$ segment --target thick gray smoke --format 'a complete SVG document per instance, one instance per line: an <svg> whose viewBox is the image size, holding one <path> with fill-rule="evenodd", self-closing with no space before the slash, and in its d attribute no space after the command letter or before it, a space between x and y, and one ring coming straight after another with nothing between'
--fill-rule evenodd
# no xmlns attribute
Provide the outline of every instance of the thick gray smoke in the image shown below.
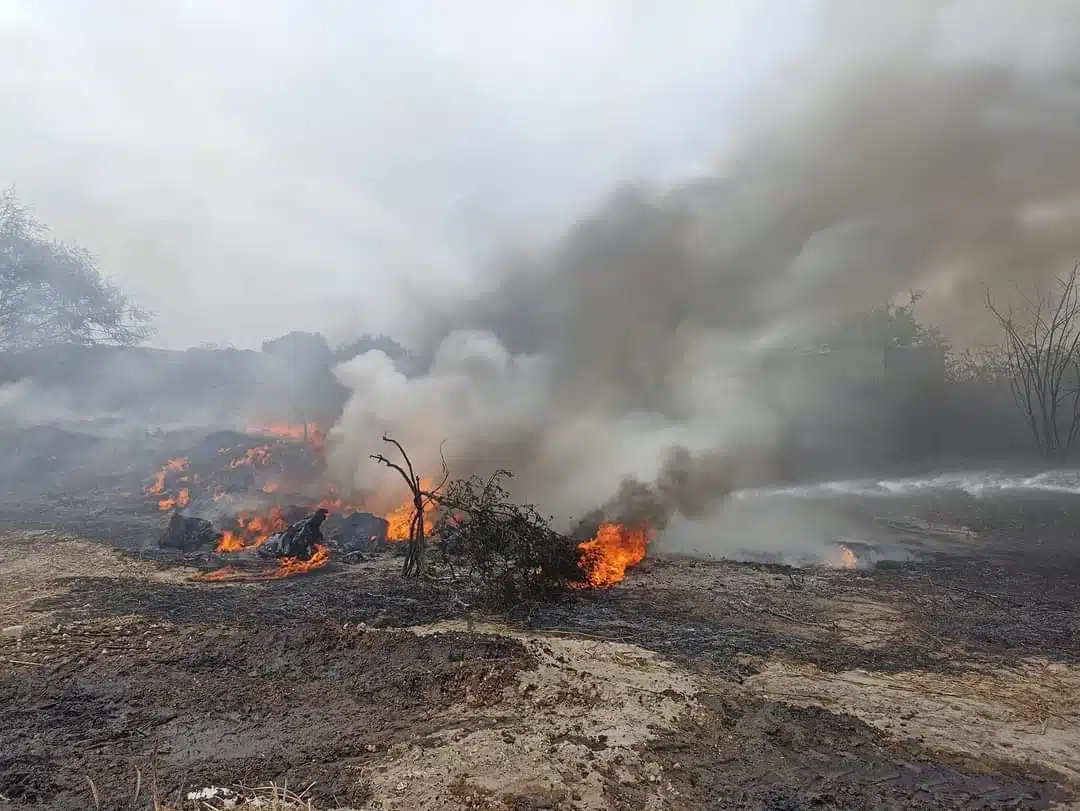
<svg viewBox="0 0 1080 811"><path fill-rule="evenodd" d="M548 254L517 263L472 301L429 304L420 341L433 358L427 374L408 380L375 352L341 366L338 377L354 392L334 433L341 440L332 462L360 486L382 492L394 483L366 459L386 430L414 451L419 468L437 472L440 442L455 475L511 468L519 494L566 520L604 504L615 517L639 517L661 526L675 514L699 519L733 491L783 476L792 414L814 397L856 422L859 406L829 383L771 372L770 358L847 313L917 288L926 292L922 313L961 343L983 337L983 288L1049 278L1080 256L1080 5L1052 0L876 3L846 0L824 3L816 45L757 92L734 123L712 174L669 190L625 189L576 226Z"/></svg>

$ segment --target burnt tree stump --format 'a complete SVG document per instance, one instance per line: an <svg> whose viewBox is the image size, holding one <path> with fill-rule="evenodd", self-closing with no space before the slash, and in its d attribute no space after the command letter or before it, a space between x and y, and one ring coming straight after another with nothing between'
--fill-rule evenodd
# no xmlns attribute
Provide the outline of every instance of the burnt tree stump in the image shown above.
<svg viewBox="0 0 1080 811"><path fill-rule="evenodd" d="M257 550L259 556L265 558L280 558L289 557L307 561L314 554L316 545L322 544L324 540L321 528L328 514L327 509L319 508L306 517L289 525L286 529L269 537Z"/></svg>

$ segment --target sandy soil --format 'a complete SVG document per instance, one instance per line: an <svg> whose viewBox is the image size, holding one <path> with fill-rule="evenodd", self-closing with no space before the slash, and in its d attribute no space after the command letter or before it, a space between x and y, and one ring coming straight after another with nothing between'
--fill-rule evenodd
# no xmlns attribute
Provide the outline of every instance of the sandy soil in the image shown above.
<svg viewBox="0 0 1080 811"><path fill-rule="evenodd" d="M287 581L251 584L193 584L191 565L124 554L94 542L40 533L11 533L0 540L0 717L0 808L88 808L148 808L152 796L180 798L198 786L279 783L306 787L316 807L388 809L1062 808L1080 796L1080 658L1075 593L1040 578L1035 564L995 581L972 560L850 571L794 572L767 565L652 559L612 592L592 593L513 621L463 615L436 592L401 583L393 559L328 570Z"/></svg>

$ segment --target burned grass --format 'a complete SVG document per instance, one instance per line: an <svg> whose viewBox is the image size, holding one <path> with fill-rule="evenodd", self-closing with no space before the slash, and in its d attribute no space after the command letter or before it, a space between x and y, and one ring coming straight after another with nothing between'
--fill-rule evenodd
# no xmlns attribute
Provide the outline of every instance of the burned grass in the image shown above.
<svg viewBox="0 0 1080 811"><path fill-rule="evenodd" d="M570 600L508 613L477 634L463 606L439 585L406 583L390 557L353 566L334 563L314 574L282 581L226 584L193 583L190 575L215 562L198 556L114 552L91 543L34 536L0 544L0 565L17 580L18 597L5 603L1 625L21 629L0 639L0 716L0 793L21 806L90 808L89 775L105 807L127 807L136 773L164 796L209 785L309 784L316 807L473 808L1041 808L1076 795L1080 708L1065 700L1080 686L1078 556L1057 524L1026 547L989 537L981 547L943 552L928 541L916 560L851 571L791 570L781 566L649 558L613 591L581 591ZM434 623L437 633L398 630Z"/></svg>
<svg viewBox="0 0 1080 811"><path fill-rule="evenodd" d="M35 604L35 608L75 620L87 618L137 615L152 621L262 627L311 622L364 623L374 627L403 627L460 615L461 611L440 588L426 584L412 584L401 579L396 561L384 559L372 566L342 567L329 566L315 574L281 580L215 584L184 581L161 583L105 577L76 577L65 579L66 592Z"/></svg>
<svg viewBox="0 0 1080 811"><path fill-rule="evenodd" d="M0 737L0 795L20 805L78 809L92 807L87 778L92 780L103 808L128 808L137 769L159 793L173 797L179 790L211 785L258 785L272 778L293 786L314 783L307 796L318 806L360 805L367 797L360 771L364 758L398 742L434 732L446 721L434 711L471 697L477 700L497 692L531 661L522 645L501 637L461 634L376 633L326 622L290 623L279 626L225 628L133 621L89 624L23 637L17 664L9 658L0 667L0 702L5 720Z"/></svg>
<svg viewBox="0 0 1080 811"><path fill-rule="evenodd" d="M756 595L753 601L724 589L705 594L687 593L677 588L628 590L621 593L587 595L573 605L542 606L535 610L528 621L533 629L568 631L639 645L691 667L708 667L737 682L757 671L757 662L776 657L813 664L829 671L863 668L893 672L914 669L946 669L956 666L946 656L903 639L882 647L867 646L849 640L828 616L815 615L810 599L784 593L778 579L775 592L768 596Z"/></svg>
<svg viewBox="0 0 1080 811"><path fill-rule="evenodd" d="M709 695L699 697L699 711L684 718L677 729L659 734L645 749L662 765L665 777L680 794L687 808L753 808L798 811L805 809L987 809L991 808L1044 809L1069 796L1047 777L1031 773L995 774L983 764L950 764L932 756L922 747L895 743L880 731L847 714L826 711L817 707L795 707L777 701Z"/></svg>
<svg viewBox="0 0 1080 811"><path fill-rule="evenodd" d="M888 564L874 569L860 587L864 593L885 591L900 594L913 625L919 628L927 644L936 643L942 647L958 647L1002 660L1015 660L1032 656L1044 656L1054 661L1080 663L1080 562L1066 555L1057 559L1053 575L1033 569L1031 562L1000 560L994 561L937 556L917 563Z"/></svg>

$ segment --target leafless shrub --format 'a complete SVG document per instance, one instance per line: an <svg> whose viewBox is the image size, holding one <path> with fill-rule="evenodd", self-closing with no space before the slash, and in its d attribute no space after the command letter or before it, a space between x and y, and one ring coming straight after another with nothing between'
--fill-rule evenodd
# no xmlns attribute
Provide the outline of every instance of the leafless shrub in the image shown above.
<svg viewBox="0 0 1080 811"><path fill-rule="evenodd" d="M995 303L988 289L986 299L987 306L997 319L1005 335L1005 349L1010 381L1016 402L1023 412L1041 454L1052 459L1068 455L1080 433L1080 289L1078 283L1080 263L1069 273L1058 278L1049 292L1036 289L1033 296L1021 293L1023 305L1018 314L1012 307L1002 310Z"/></svg>
<svg viewBox="0 0 1080 811"><path fill-rule="evenodd" d="M549 523L533 506L515 504L501 482L511 474L501 469L486 480L476 477L451 481L437 499L440 507L435 533L439 540L440 557L455 587L464 592L471 603L502 610L535 601L557 599L575 584L585 583L578 543L552 529Z"/></svg>
<svg viewBox="0 0 1080 811"><path fill-rule="evenodd" d="M410 523L410 535L403 568L403 575L408 578L420 578L425 573L426 563L426 544L424 515L427 506L435 499L438 492L445 484L448 477L445 460L443 462L443 480L438 487L431 491L423 490L421 477L416 473L409 457L403 446L397 441L385 435L382 440L396 447L403 461L399 464L381 454L373 454L371 458L381 464L398 472L408 485L412 497L413 513Z"/></svg>

